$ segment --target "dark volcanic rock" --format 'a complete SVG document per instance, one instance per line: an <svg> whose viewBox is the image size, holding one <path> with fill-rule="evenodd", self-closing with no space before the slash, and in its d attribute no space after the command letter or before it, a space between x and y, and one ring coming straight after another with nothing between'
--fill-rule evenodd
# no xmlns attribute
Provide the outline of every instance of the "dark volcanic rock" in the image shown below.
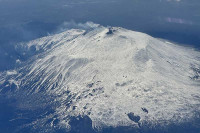
<svg viewBox="0 0 200 133"><path fill-rule="evenodd" d="M148 113L148 110L145 108L141 108L143 112Z"/></svg>
<svg viewBox="0 0 200 133"><path fill-rule="evenodd" d="M140 121L140 116L134 115L134 113L130 112L132 113L129 113L127 114L130 120L131 120L137 123Z"/></svg>
<svg viewBox="0 0 200 133"><path fill-rule="evenodd" d="M90 88L93 87L94 83L90 83L92 84L89 84L86 86Z"/></svg>

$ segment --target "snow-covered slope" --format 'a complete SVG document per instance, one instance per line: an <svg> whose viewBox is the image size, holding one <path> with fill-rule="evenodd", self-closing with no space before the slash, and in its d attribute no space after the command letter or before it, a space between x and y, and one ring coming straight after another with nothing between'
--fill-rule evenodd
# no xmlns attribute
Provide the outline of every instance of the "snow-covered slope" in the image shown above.
<svg viewBox="0 0 200 133"><path fill-rule="evenodd" d="M167 42L156 39L145 34L128 30L121 28L108 28L99 26L90 30L72 29L59 34L42 38L26 43L19 44L17 48L23 52L25 56L30 52L34 53L32 57L20 67L18 69L4 73L0 81L2 83L9 79L9 83L13 83L17 86L15 91L22 89L26 89L29 94L46 93L55 97L54 101L58 102L59 106L56 107L54 115L59 119L59 125L69 127L69 121L71 116L83 116L87 115L92 121L94 127L109 126L136 126L145 123L158 124L174 122L181 122L192 119L196 112L200 111L200 87L199 83L200 65L200 53L192 49L183 47Z"/></svg>

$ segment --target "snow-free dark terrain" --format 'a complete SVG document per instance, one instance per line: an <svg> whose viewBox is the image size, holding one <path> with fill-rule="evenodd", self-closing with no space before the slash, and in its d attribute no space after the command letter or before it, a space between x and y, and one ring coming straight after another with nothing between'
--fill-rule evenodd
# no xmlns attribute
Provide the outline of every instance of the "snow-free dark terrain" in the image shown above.
<svg viewBox="0 0 200 133"><path fill-rule="evenodd" d="M166 133L171 125L177 126L189 123L194 127L194 132L200 131L198 122L200 107L200 53L194 49L177 45L166 41L154 38L146 34L117 27L105 27L91 23L87 24L91 26L88 30L80 29L71 29L58 34L48 36L25 43L18 43L15 48L23 57L30 58L26 61L16 60L18 65L15 69L6 71L0 73L0 94L11 103L10 107L4 106L5 111L10 111L15 113L8 117L10 124L18 122L12 129L1 128L5 131L20 132L102 132L135 132L150 132L153 130L157 131L161 130ZM181 130L180 126L177 130ZM123 129L125 126L127 130Z"/></svg>

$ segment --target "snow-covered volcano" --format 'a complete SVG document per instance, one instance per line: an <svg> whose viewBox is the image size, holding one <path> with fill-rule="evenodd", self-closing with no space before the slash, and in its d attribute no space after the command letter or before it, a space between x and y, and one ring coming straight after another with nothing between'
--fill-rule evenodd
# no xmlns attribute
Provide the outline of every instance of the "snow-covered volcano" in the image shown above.
<svg viewBox="0 0 200 133"><path fill-rule="evenodd" d="M19 44L16 48L25 56L32 53L29 61L22 63L20 67L14 70L2 73L0 81L2 85L7 86L15 84L15 90L6 90L16 92L22 90L27 90L27 96L34 94L45 93L54 97L53 102L58 102L60 106L56 106L54 113L46 117L54 117L59 120L58 124L67 128L71 127L69 123L71 117L76 116L88 116L92 121L93 127L112 126L142 126L143 123L156 124L165 124L173 122L180 123L184 121L189 120L195 117L195 112L200 111L200 86L199 81L200 69L200 53L190 48L187 48L164 41L159 40L145 34L115 27L111 28L98 26L89 30L77 29L68 30L62 33L42 38L26 43ZM52 118L51 127L54 120ZM5 88L3 90L5 93Z"/></svg>

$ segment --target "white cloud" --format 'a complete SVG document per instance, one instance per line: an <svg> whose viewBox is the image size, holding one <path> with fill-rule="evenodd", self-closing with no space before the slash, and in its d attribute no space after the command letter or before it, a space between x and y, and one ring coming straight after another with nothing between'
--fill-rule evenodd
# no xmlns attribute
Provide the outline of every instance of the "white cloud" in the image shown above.
<svg viewBox="0 0 200 133"><path fill-rule="evenodd" d="M187 24L191 25L194 23L192 21L183 19L181 18L175 18L167 17L165 18L166 22L172 23L183 24Z"/></svg>
<svg viewBox="0 0 200 133"><path fill-rule="evenodd" d="M65 31L69 29L82 29L87 30L96 28L100 26L99 24L96 24L92 22L81 23L77 23L74 21L68 21L70 22L65 22L61 25L59 26L57 32L61 32Z"/></svg>

